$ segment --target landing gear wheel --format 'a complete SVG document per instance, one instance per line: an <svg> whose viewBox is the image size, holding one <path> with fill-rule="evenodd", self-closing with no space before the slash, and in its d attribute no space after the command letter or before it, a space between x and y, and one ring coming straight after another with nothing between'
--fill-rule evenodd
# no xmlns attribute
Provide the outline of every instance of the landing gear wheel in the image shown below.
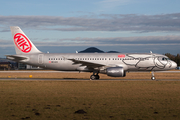
<svg viewBox="0 0 180 120"><path fill-rule="evenodd" d="M96 79L99 79L100 78L99 75L95 75Z"/></svg>
<svg viewBox="0 0 180 120"><path fill-rule="evenodd" d="M155 80L155 77L153 76L150 78L153 80Z"/></svg>
<svg viewBox="0 0 180 120"><path fill-rule="evenodd" d="M99 79L100 78L99 75L91 75L90 77L90 81L91 80Z"/></svg>
<svg viewBox="0 0 180 120"><path fill-rule="evenodd" d="M96 76L95 75L91 75L90 78L91 80L95 80L96 78Z"/></svg>
<svg viewBox="0 0 180 120"><path fill-rule="evenodd" d="M151 72L152 76L151 79L154 80L155 80L154 71Z"/></svg>

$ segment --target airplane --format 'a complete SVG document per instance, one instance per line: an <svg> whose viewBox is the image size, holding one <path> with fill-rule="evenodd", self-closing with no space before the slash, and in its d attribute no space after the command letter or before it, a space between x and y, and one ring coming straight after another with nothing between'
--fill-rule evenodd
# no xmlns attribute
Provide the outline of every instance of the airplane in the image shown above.
<svg viewBox="0 0 180 120"><path fill-rule="evenodd" d="M138 71L148 71L152 73L151 80L155 80L154 72L158 71L162 71L174 69L178 66L177 65L174 61L171 61L167 56L160 54L155 54L151 52L149 53L77 53L79 52L73 53L44 53L38 50L36 47L20 28L20 27L16 26L12 26L10 27L12 34L16 53L16 55L6 55L6 58L10 60L35 66L47 69L51 69L61 71L73 71L86 72L90 72L94 73L90 76L90 80L100 79L99 73L104 74L108 76L115 77L125 77L127 72Z"/></svg>

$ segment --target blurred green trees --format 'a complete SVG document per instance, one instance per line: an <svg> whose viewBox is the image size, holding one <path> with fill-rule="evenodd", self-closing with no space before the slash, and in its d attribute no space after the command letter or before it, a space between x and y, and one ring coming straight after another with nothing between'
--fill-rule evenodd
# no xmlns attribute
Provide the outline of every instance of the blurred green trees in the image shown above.
<svg viewBox="0 0 180 120"><path fill-rule="evenodd" d="M177 54L176 56L169 53L164 54L170 59L177 63L178 66L180 66L180 54Z"/></svg>

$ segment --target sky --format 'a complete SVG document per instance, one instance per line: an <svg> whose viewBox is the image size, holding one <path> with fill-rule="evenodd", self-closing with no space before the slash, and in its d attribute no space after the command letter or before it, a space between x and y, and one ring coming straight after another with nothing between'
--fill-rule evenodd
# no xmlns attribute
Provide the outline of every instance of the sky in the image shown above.
<svg viewBox="0 0 180 120"><path fill-rule="evenodd" d="M150 52L163 54L167 53L176 54L180 53L180 0L106 0L47 0L0 0L0 57L5 57L5 55L10 55L15 54L15 51L12 36L10 30L10 26L19 26L40 51L52 53L74 53L77 51L81 51L89 47L96 47L104 51L118 51L124 53L148 53Z"/></svg>

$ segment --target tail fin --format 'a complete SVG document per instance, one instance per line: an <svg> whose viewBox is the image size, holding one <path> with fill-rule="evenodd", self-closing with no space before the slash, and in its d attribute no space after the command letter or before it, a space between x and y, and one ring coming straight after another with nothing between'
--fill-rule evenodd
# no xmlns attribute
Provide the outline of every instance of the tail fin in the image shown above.
<svg viewBox="0 0 180 120"><path fill-rule="evenodd" d="M11 32L14 40L15 50L16 50L16 54L26 54L37 53L41 53L30 40L24 33L20 28L21 27L15 26L11 26L10 29L11 27Z"/></svg>

